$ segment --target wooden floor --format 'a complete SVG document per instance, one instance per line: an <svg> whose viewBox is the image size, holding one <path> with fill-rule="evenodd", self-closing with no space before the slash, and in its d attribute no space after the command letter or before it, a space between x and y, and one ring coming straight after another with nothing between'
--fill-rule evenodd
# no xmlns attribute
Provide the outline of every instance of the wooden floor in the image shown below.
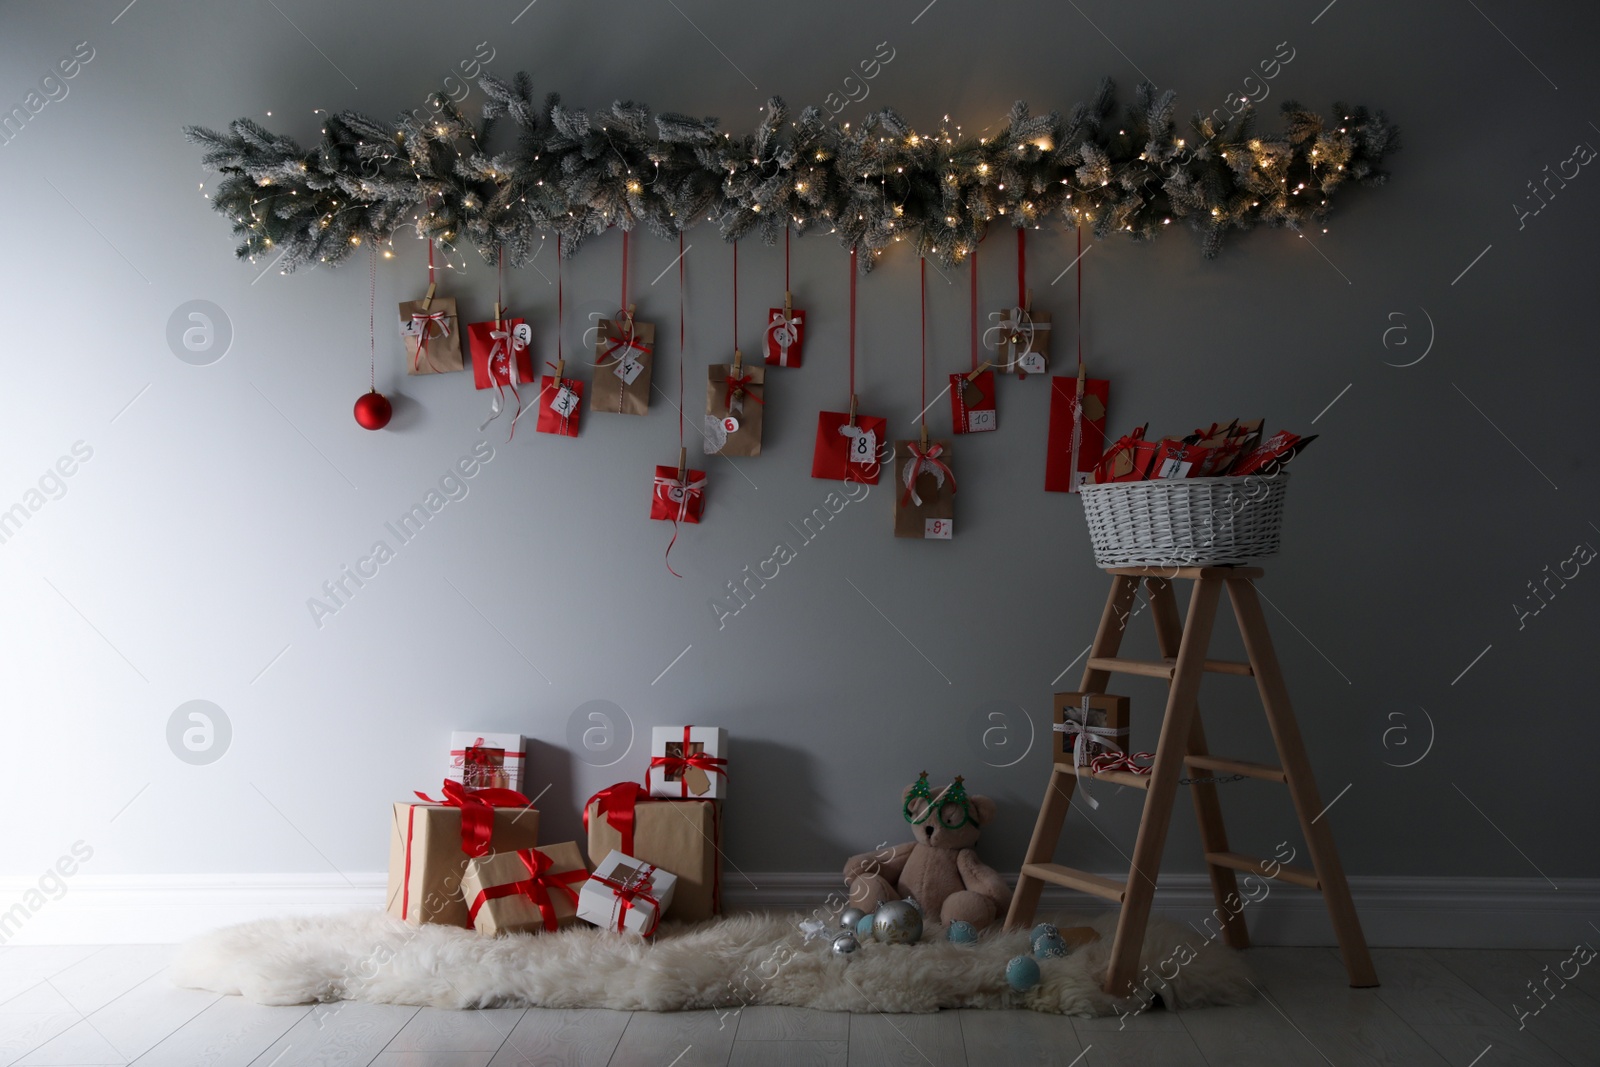
<svg viewBox="0 0 1600 1067"><path fill-rule="evenodd" d="M1015 1064L1108 1065L1367 1065L1494 1067L1501 1065L1592 1065L1600 1063L1600 960L1564 983L1557 973L1575 968L1565 952L1386 950L1375 953L1383 988L1348 990L1336 954L1328 949L1252 949L1248 954L1264 999L1247 1007L1149 1013L1129 1019L1071 1019L1028 1012L949 1011L935 1015L850 1015L756 1006L737 1012L644 1013L507 1009L467 1012L358 1004L270 1007L171 986L164 975L170 946L0 947L0 1065L140 1065L144 1067L291 1067L302 1064L389 1067L519 1067L523 1065L690 1067L697 1065L874 1065L1008 1067ZM1545 991L1538 1002L1529 991L1530 981Z"/></svg>

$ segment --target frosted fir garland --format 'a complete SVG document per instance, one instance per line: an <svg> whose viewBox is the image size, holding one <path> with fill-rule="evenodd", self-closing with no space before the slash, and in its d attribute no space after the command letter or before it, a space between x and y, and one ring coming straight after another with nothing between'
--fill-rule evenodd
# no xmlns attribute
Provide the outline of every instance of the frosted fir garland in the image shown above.
<svg viewBox="0 0 1600 1067"><path fill-rule="evenodd" d="M569 256L585 238L614 226L669 237L708 221L730 242L757 232L769 245L786 229L824 232L860 249L863 272L895 244L949 266L964 261L991 225L1091 227L1099 238L1120 234L1147 241L1180 222L1199 232L1204 256L1215 257L1227 232L1265 226L1325 229L1333 194L1350 181L1373 187L1386 181L1382 158L1398 147L1398 130L1382 113L1336 103L1328 119L1289 100L1281 105L1284 131L1260 134L1252 107L1228 118L1195 114L1183 133L1174 126L1175 94L1144 82L1118 119L1111 80L1067 114L1034 115L1019 100L1000 134L973 138L946 120L932 133L919 132L891 108L868 114L859 124L826 122L815 107L792 119L781 98L771 98L754 133L734 137L713 119L650 113L644 105L623 101L596 113L566 108L555 94L535 103L528 74L507 82L487 75L478 82L489 99L476 123L441 96L432 115L415 111L388 125L348 110L325 119L320 145L310 150L247 119L235 120L226 134L191 126L185 132L222 177L207 197L232 220L240 258L274 257L285 272L307 263L336 263L369 244L392 256L392 237L405 227L450 249L473 247L489 263L525 264L549 234L558 234ZM512 143L491 154L488 145L502 119L515 128Z"/></svg>

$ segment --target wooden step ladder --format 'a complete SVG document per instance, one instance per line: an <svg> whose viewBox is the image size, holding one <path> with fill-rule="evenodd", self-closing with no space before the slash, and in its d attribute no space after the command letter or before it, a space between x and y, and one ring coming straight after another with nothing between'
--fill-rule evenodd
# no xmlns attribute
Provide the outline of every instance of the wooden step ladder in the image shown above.
<svg viewBox="0 0 1600 1067"><path fill-rule="evenodd" d="M1059 885L1117 902L1121 909L1104 986L1111 995L1128 996L1133 989L1173 803L1184 768L1200 773L1191 785L1202 845L1226 943L1235 948L1248 948L1249 939L1237 893L1236 872L1253 873L1322 892L1352 987L1379 985L1253 584L1263 570L1243 567L1110 567L1111 588L1079 688L1084 693L1104 693L1112 672L1163 678L1170 686L1154 762L1149 775L1075 768L1070 760L1055 763L1006 920L1008 929L1031 924L1044 883ZM1128 877L1125 883L1052 862L1079 775L1145 790L1145 801ZM1312 868L1289 867L1231 851L1212 778L1237 774L1287 785L1310 856ZM1208 751L1197 705L1198 688L1205 672L1254 677L1279 756L1279 767L1212 755ZM1117 656L1141 581L1146 585L1161 661L1140 661ZM1224 586L1240 629L1249 662L1218 661L1206 658L1217 607ZM1194 582L1186 619L1181 624L1172 584L1176 578Z"/></svg>

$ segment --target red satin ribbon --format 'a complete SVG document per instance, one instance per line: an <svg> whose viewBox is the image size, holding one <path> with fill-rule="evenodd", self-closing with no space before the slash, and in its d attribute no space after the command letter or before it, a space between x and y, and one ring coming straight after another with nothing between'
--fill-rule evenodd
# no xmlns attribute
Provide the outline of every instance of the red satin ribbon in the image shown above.
<svg viewBox="0 0 1600 1067"><path fill-rule="evenodd" d="M620 851L627 855L633 855L636 807L637 802L651 800L647 788L635 782L624 782L612 785L591 796L584 806L583 824L587 834L589 826L589 809L598 803L597 814L604 816L608 824L621 835Z"/></svg>
<svg viewBox="0 0 1600 1067"><path fill-rule="evenodd" d="M505 807L531 807L531 802L522 794L514 790L499 788L469 789L459 782L445 780L441 787L445 799L435 800L417 790L414 795L426 803L461 808L461 829L462 851L473 857L481 857L490 853L494 826L494 809Z"/></svg>
<svg viewBox="0 0 1600 1067"><path fill-rule="evenodd" d="M905 488L901 502L902 507L909 504L917 479L925 467L938 469L948 478L954 491L956 483L953 473L948 466L937 457L943 455L943 445L931 444L924 449L918 443L912 442L907 445L912 457L911 477Z"/></svg>
<svg viewBox="0 0 1600 1067"><path fill-rule="evenodd" d="M640 880L626 883L595 874L595 880L611 889L620 906L617 910L617 931L624 931L626 915L636 906L636 901L642 900L653 906L653 914L648 927L640 933L647 938L655 933L660 922L662 909L657 899L648 892L654 888L650 878L657 869L654 865L646 865Z"/></svg>
<svg viewBox="0 0 1600 1067"><path fill-rule="evenodd" d="M731 411L733 399L737 396L742 396L764 405L764 400L746 388L753 382L753 376L748 374L738 378L730 372L725 377L726 388L724 406Z"/></svg>
<svg viewBox="0 0 1600 1067"><path fill-rule="evenodd" d="M481 890L469 908L469 920L474 921L479 911L489 900L518 895L525 896L535 904L543 919L544 930L554 932L558 927L553 904L548 891L552 888L566 895L575 911L578 903L578 893L572 886L586 881L589 873L579 868L546 877L546 873L553 865L553 860L546 854L532 849L515 851L529 871L529 879L488 887Z"/></svg>
<svg viewBox="0 0 1600 1067"><path fill-rule="evenodd" d="M690 800L687 781L682 776L689 767L697 767L709 773L721 774L726 777L726 758L714 757L703 752L690 754L690 733L693 726L685 726L682 744L683 757L653 756L647 768L645 787L648 792L651 782L651 769L661 766L666 780L670 782L674 771L678 773L682 797Z"/></svg>

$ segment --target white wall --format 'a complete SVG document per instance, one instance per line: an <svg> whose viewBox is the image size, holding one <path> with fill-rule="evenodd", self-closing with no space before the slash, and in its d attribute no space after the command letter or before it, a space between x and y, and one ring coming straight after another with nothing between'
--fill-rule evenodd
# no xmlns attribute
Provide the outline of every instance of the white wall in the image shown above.
<svg viewBox="0 0 1600 1067"><path fill-rule="evenodd" d="M1526 877L1537 888L1600 875L1581 817L1597 810L1592 659L1600 585L1584 571L1520 629L1512 605L1581 541L1600 544L1591 451L1594 192L1582 175L1520 228L1512 204L1594 130L1593 13L1563 4L1491 11L1516 48L1471 7L1287 9L1276 4L1122 6L1021 4L825 2L766 10L719 0L667 5L537 3L439 5L116 3L6 6L0 18L0 101L9 109L83 40L94 57L0 152L7 316L0 409L0 508L19 502L72 449L93 453L0 549L4 626L1 872L26 885L82 840L94 853L69 879L334 874L360 881L384 866L388 803L437 784L451 728L518 730L535 738L533 778L552 840L575 835L581 798L644 767L639 739L656 723L723 723L735 739L727 855L743 871L835 871L848 854L901 834L897 790L924 768L1000 799L983 851L1002 869L1018 865L1045 775L1050 692L1072 687L1104 593L1073 498L1042 492L1047 383L1003 383L1000 433L955 443L960 533L950 544L895 541L886 487L847 508L804 548L792 528L836 486L807 477L815 412L845 403L846 252L823 237L794 242L795 301L810 314L806 367L772 374L763 456L711 465L706 522L679 537L672 579L661 562L670 527L646 520L650 467L676 460L677 419L659 400L644 419L587 414L578 440L476 428L489 404L464 375L405 378L392 308L422 289L421 244L404 238L378 279L378 383L398 404L390 430L368 434L349 415L368 378L365 262L285 276L233 261L227 225L201 196L208 175L179 128L248 116L313 142L317 107L387 115L417 104L486 39L500 76L522 69L578 107L631 98L746 128L772 92L798 107L819 101L884 40L897 54L848 118L893 103L915 122L998 123L1013 98L1066 109L1109 72L1129 96L1141 73L1178 89L1184 110L1217 105L1286 40L1296 56L1271 85L1263 127L1281 98L1384 106L1404 130L1390 188L1345 194L1329 234L1251 233L1205 263L1187 231L1150 245L1096 243L1084 260L1089 367L1113 380L1112 427L1177 431L1236 414L1323 436L1296 467L1285 543L1261 589L1345 860L1354 875ZM862 282L863 403L909 435L918 406L916 264L902 255ZM305 603L481 440L494 456L414 542L320 628ZM729 339L730 250L707 228L689 236L689 397ZM1073 814L1063 857L1111 871L1132 841L1137 799L1102 786L1100 812ZM1247 682L1219 678L1202 695L1214 750L1261 758L1270 745ZM616 301L619 236L588 243L566 270L569 359L586 315ZM640 239L635 296L665 341L661 383L672 391L676 297L669 244ZM1266 784L1224 787L1236 848L1265 850L1294 832L1285 797ZM966 275L930 275L930 361L938 375L966 366ZM167 342L169 317L196 298L218 304L233 329L226 357L203 367L179 361ZM169 717L196 698L221 706L233 733L223 759L192 767L168 749ZM1072 343L1071 237L1040 233L1028 245L1036 298ZM710 600L782 540L800 556L720 631ZM572 744L594 700L622 708L636 741L619 763ZM528 268L509 278L510 303L539 326L538 356L553 354L555 290ZM740 261L744 310L781 300L782 252L750 243ZM998 231L982 248L985 309L1012 293L1014 238ZM448 284L472 320L489 315L493 273L477 262ZM1201 870L1189 815L1177 812L1168 870ZM1132 683L1136 742L1153 744L1158 689Z"/></svg>

